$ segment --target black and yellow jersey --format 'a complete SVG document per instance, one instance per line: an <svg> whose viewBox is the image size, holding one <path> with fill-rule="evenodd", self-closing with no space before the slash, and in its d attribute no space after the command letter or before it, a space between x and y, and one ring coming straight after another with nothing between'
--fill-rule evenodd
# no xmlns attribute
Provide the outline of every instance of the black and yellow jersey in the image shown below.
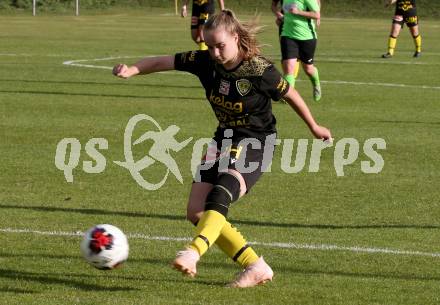
<svg viewBox="0 0 440 305"><path fill-rule="evenodd" d="M214 0L195 0L193 1L192 12L191 29L196 29L201 25L205 24L209 17L214 14L215 10L215 5Z"/></svg>
<svg viewBox="0 0 440 305"><path fill-rule="evenodd" d="M258 56L251 59L242 61L235 69L229 71L212 59L208 51L192 51L175 54L175 69L189 72L197 76L205 90L207 98L218 120L219 124L215 139L223 138L223 129L233 129L235 137L251 137L263 140L268 135L276 132L276 120L272 113L272 105L271 100L278 100L286 94L289 88L288 84L276 69L273 64L263 57Z"/></svg>
<svg viewBox="0 0 440 305"><path fill-rule="evenodd" d="M192 12L193 14L191 15L199 17L200 14L207 14L211 15L214 14L215 8L215 4L214 0L195 0L193 1Z"/></svg>
<svg viewBox="0 0 440 305"><path fill-rule="evenodd" d="M396 15L402 15L409 11L417 9L416 8L416 0L397 0L396 5Z"/></svg>

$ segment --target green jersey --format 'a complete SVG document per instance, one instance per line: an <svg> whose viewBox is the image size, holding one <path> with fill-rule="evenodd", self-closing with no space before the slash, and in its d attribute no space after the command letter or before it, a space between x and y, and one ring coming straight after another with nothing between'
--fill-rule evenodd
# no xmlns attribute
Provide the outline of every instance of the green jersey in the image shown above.
<svg viewBox="0 0 440 305"><path fill-rule="evenodd" d="M289 14L288 10L291 5L296 5L297 8L302 11L308 11L319 12L320 8L316 0L284 0L283 9L284 7L284 19L281 36L285 36L293 39L300 40L308 40L317 38L316 29L315 23L313 19L308 18L290 13Z"/></svg>

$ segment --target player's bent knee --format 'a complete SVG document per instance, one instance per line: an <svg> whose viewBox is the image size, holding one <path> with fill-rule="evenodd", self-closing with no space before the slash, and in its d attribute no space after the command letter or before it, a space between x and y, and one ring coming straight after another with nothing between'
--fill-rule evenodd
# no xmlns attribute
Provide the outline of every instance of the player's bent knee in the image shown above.
<svg viewBox="0 0 440 305"><path fill-rule="evenodd" d="M233 169L228 169L228 174L229 174L233 176L237 179L240 184L240 189L239 198L243 196L246 193L247 189L246 183L242 175L242 174L237 171Z"/></svg>
<svg viewBox="0 0 440 305"><path fill-rule="evenodd" d="M217 182L211 191L208 195L206 201L205 210L214 210L220 213L226 217L229 209L230 204L235 201L240 197L240 181L233 175L229 173L221 173L217 180Z"/></svg>

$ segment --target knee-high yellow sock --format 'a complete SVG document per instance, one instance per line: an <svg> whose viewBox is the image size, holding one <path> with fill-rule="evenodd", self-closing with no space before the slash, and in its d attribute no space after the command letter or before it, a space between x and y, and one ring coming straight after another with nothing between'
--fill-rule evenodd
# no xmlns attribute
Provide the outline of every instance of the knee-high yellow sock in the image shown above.
<svg viewBox="0 0 440 305"><path fill-rule="evenodd" d="M202 41L198 43L199 45L199 50L208 50L208 48L204 41Z"/></svg>
<svg viewBox="0 0 440 305"><path fill-rule="evenodd" d="M394 51L396 46L397 40L397 38L392 36L390 36L388 42L388 53L392 55L394 55Z"/></svg>
<svg viewBox="0 0 440 305"><path fill-rule="evenodd" d="M417 35L416 37L413 37L416 50L416 52L421 52L421 50L422 40L421 35Z"/></svg>
<svg viewBox="0 0 440 305"><path fill-rule="evenodd" d="M298 77L300 67L301 63L299 59L298 59L295 65L294 71L293 75L295 79Z"/></svg>
<svg viewBox="0 0 440 305"><path fill-rule="evenodd" d="M206 210L203 214L200 220L197 225L195 237L189 246L191 248L197 251L201 257L209 248L218 238L223 227L226 222L225 216L218 212L213 210Z"/></svg>
<svg viewBox="0 0 440 305"><path fill-rule="evenodd" d="M222 251L226 254L232 259L238 263L244 268L260 259L253 249L249 246L244 238L240 232L228 222L226 222L223 227L218 238L217 237L216 243Z"/></svg>

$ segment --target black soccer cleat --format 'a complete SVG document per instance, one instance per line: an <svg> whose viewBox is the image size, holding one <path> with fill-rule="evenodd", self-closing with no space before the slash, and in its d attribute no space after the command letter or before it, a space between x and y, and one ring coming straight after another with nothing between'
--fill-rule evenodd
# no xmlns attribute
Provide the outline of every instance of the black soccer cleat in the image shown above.
<svg viewBox="0 0 440 305"><path fill-rule="evenodd" d="M420 51L416 51L413 56L414 58L418 58L421 57L421 52Z"/></svg>
<svg viewBox="0 0 440 305"><path fill-rule="evenodd" d="M390 57L394 56L389 53L385 53L387 54L383 54L382 57L383 58L392 58Z"/></svg>

